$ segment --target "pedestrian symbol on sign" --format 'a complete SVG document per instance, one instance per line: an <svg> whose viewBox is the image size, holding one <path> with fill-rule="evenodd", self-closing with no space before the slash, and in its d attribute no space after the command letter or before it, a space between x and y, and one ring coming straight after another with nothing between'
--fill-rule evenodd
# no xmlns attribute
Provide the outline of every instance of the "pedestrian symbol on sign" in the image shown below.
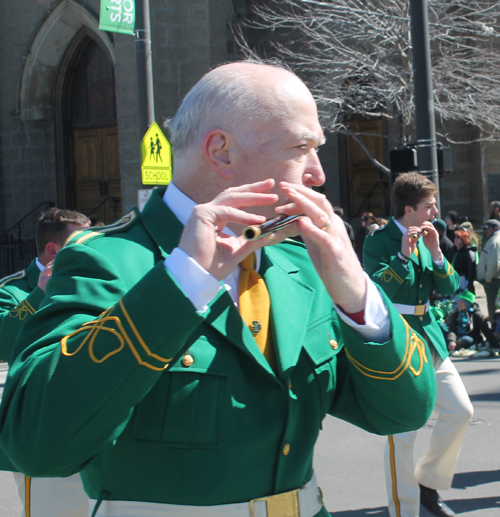
<svg viewBox="0 0 500 517"><path fill-rule="evenodd" d="M158 132L156 135L156 162L157 160L157 163L159 158L162 163L163 161L161 157L161 148L162 150L161 142L158 136Z"/></svg>
<svg viewBox="0 0 500 517"><path fill-rule="evenodd" d="M141 144L142 167L141 167L143 184L148 185L166 185L172 180L171 151L171 145L161 131L160 127L154 122L150 127L146 133Z"/></svg>

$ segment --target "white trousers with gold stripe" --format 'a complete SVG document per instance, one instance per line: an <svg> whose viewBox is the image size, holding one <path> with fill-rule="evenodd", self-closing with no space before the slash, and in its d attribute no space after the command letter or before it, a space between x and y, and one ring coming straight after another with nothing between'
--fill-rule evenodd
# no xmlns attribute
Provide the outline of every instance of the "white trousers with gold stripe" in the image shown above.
<svg viewBox="0 0 500 517"><path fill-rule="evenodd" d="M385 451L385 470L389 512L392 517L418 517L420 513L420 492L418 484L438 490L448 490L451 486L459 454L468 425L473 413L473 408L460 376L451 360L447 357L443 362L432 346L432 357L436 374L437 388L437 397L434 411L438 414L427 450L415 467L413 452L417 431L389 436Z"/></svg>
<svg viewBox="0 0 500 517"><path fill-rule="evenodd" d="M20 517L88 517L89 513L89 501L87 496L83 489L80 475L76 474L67 478L31 478L19 473L15 472L13 473L18 489L19 496L23 507Z"/></svg>

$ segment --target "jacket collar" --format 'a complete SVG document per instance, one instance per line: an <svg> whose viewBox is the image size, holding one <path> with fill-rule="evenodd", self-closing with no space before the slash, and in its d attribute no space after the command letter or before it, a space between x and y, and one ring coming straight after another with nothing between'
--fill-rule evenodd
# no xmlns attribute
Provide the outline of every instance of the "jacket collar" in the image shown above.
<svg viewBox="0 0 500 517"><path fill-rule="evenodd" d="M262 249L262 261L260 272L265 281L271 296L271 330L280 376L289 376L289 372L298 361L307 327L314 291L295 278L299 268L288 260L276 249L270 247ZM250 356L273 376L274 374L258 347L249 329L244 325L239 313L228 293L222 288L216 297L210 302L205 321L223 335L236 346ZM165 259L178 244L183 230L183 226L163 201L164 189L155 189L139 218L146 230L160 250ZM301 300L300 306L288 303L290 299Z"/></svg>
<svg viewBox="0 0 500 517"><path fill-rule="evenodd" d="M164 189L154 189L140 216L140 219L146 230L160 250L163 257L166 258L178 244L184 227L168 207L163 200Z"/></svg>

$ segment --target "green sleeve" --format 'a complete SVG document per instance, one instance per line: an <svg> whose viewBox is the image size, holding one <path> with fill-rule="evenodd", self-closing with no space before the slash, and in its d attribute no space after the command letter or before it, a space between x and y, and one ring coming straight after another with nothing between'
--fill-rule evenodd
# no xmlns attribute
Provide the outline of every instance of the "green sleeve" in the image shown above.
<svg viewBox="0 0 500 517"><path fill-rule="evenodd" d="M411 274L409 267L405 265L398 259L396 255L391 256L384 246L383 242L375 236L369 236L365 241L363 253L363 262L364 268L368 275L375 283L381 285L383 282L383 289L390 299L393 299L400 289L407 290L407 285L406 280L410 278Z"/></svg>
<svg viewBox="0 0 500 517"><path fill-rule="evenodd" d="M436 393L436 379L431 356L428 345L405 321L397 312L383 292L379 289L390 315L391 325L391 340L381 344L363 342L358 333L341 321L341 331L345 345L338 359L338 375L336 396L330 413L370 432L383 435L405 432L418 429L424 425L434 408Z"/></svg>
<svg viewBox="0 0 500 517"><path fill-rule="evenodd" d="M6 288L0 289L0 360L5 362L10 361L15 341L22 327L29 317L37 311L41 302L45 296L43 292L37 287L31 293L18 289L14 289Z"/></svg>
<svg viewBox="0 0 500 517"><path fill-rule="evenodd" d="M42 307L23 328L15 347L16 359L10 369L0 408L0 442L17 468L28 475L36 477L66 476L76 472L97 453L118 437L131 416L133 408L150 390L193 331L204 320L172 279L161 261L132 286L128 285L111 262L102 254L86 246L75 245L63 249L58 255Z"/></svg>
<svg viewBox="0 0 500 517"><path fill-rule="evenodd" d="M440 294L445 295L452 295L458 290L460 281L459 276L445 257L443 257L444 263L442 267L438 267L435 263L433 266L433 282L435 291Z"/></svg>

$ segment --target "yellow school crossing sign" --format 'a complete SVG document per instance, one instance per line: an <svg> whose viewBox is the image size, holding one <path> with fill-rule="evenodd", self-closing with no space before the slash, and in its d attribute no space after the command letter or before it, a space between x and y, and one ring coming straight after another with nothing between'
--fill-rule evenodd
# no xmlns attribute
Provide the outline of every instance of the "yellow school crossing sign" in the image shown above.
<svg viewBox="0 0 500 517"><path fill-rule="evenodd" d="M142 163L141 167L142 175L142 183L146 185L168 185L172 178L172 169L171 146L159 127L156 122L153 122L144 137L141 143L141 149Z"/></svg>

